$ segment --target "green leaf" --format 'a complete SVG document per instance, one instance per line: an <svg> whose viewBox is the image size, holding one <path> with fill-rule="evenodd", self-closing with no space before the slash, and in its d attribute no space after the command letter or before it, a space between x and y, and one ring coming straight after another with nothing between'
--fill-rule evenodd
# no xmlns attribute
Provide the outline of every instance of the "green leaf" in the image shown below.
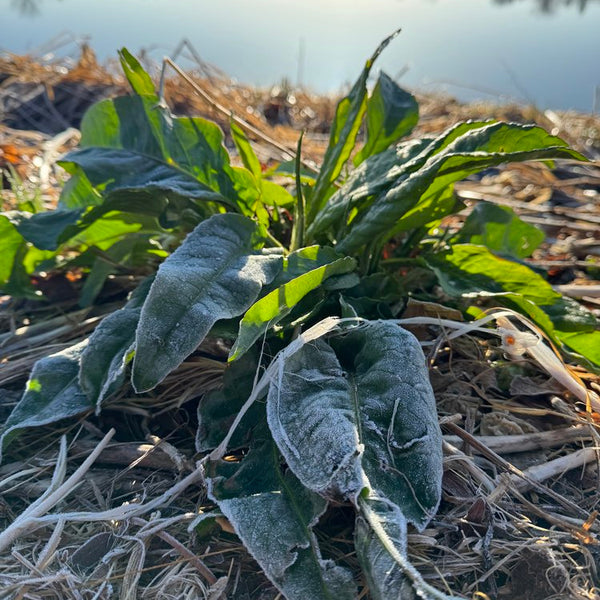
<svg viewBox="0 0 600 600"><path fill-rule="evenodd" d="M82 169L73 163L63 161L59 163L65 171L71 175L65 184L61 193L61 197L58 206L61 209L79 209L102 204L102 195L92 185Z"/></svg>
<svg viewBox="0 0 600 600"><path fill-rule="evenodd" d="M229 355L229 361L235 360L241 356L269 329L274 326L283 318L289 314L299 301L329 278L333 276L348 273L356 268L356 261L349 257L332 259L331 254L337 255L329 248L321 249L317 245L291 253L283 262L283 278L290 277L289 281L284 283L259 300L248 309L240 323L238 337ZM322 264L324 256L329 260L328 264Z"/></svg>
<svg viewBox="0 0 600 600"><path fill-rule="evenodd" d="M230 120L230 128L232 137L239 154L240 158L246 169L250 171L258 181L262 176L262 171L259 159L257 157L243 129L232 120Z"/></svg>
<svg viewBox="0 0 600 600"><path fill-rule="evenodd" d="M235 208L236 204L190 174L181 171L165 163L161 159L145 156L128 150L91 147L69 153L61 164L65 165L67 161L81 169L86 175L93 186L104 188L105 197L124 191L129 192L140 191L149 194L163 195L168 194L205 201L218 202Z"/></svg>
<svg viewBox="0 0 600 600"><path fill-rule="evenodd" d="M120 62L125 75L133 90L136 94L143 95L151 95L155 94L155 90L154 85L148 73L143 68L134 56L130 54L126 48L122 48L119 52Z"/></svg>
<svg viewBox="0 0 600 600"><path fill-rule="evenodd" d="M466 131L448 143L448 134L443 134L433 155L429 149L429 157L414 171L414 166L406 165L399 173L396 181L380 192L371 205L354 219L347 234L338 244L338 250L344 253L354 252L374 239L386 240L398 231L406 230L402 223L403 216L420 203L429 203L432 208L431 198L439 197L444 189L469 175L489 167L508 162L560 158L575 158L586 160L582 155L568 148L566 142L547 133L540 127L501 123L490 123ZM420 162L421 157L417 157L414 162Z"/></svg>
<svg viewBox="0 0 600 600"><path fill-rule="evenodd" d="M566 346L579 355L592 363L591 367L598 373L600 365L600 331L557 331L556 335Z"/></svg>
<svg viewBox="0 0 600 600"><path fill-rule="evenodd" d="M99 253L95 246L89 254L94 255L94 261L80 293L79 306L84 307L91 306L101 292L108 278L113 274L121 272L126 268L132 268L148 262L151 257L147 254L157 250L149 242L147 234L135 234L131 233L124 238L111 245L104 253ZM152 257L156 258L153 253Z"/></svg>
<svg viewBox="0 0 600 600"><path fill-rule="evenodd" d="M132 376L134 388L139 392L151 389L195 350L217 320L232 318L244 313L256 300L263 285L272 281L281 267L281 256L254 250L260 236L256 224L247 218L232 214L221 214L201 223L185 240L181 246L161 264L142 310L136 338L136 348Z"/></svg>
<svg viewBox="0 0 600 600"><path fill-rule="evenodd" d="M251 394L259 367L257 353L249 351L238 360L227 365L223 374L222 387L207 393L198 404L197 414L198 420L198 427L195 440L196 452L206 452L215 448L222 442L241 408ZM230 447L235 448L246 447L250 444L253 432L259 422L265 420L264 407L256 402L247 412L240 426L235 431L230 442Z"/></svg>
<svg viewBox="0 0 600 600"><path fill-rule="evenodd" d="M209 465L209 497L214 500L234 528L238 536L269 578L288 600L356 600L356 591L350 572L321 557L317 541L312 529L327 507L327 502L318 495L304 488L294 475L288 471L284 473L276 447L270 439L257 440L240 463L224 463Z"/></svg>
<svg viewBox="0 0 600 600"><path fill-rule="evenodd" d="M99 413L102 403L122 386L125 380L125 368L133 351L136 331L139 320L142 305L148 293L153 277L148 277L134 291L126 305L103 319L90 337L88 344L82 353L78 377L81 388L86 394L89 400L96 408L96 413Z"/></svg>
<svg viewBox="0 0 600 600"><path fill-rule="evenodd" d="M266 176L273 176L271 175L287 177L296 180L296 162L295 158L290 160L279 163L276 167L266 170L264 174ZM316 172L310 170L303 166L301 169L301 180L304 185L314 185L316 177Z"/></svg>
<svg viewBox="0 0 600 600"><path fill-rule="evenodd" d="M14 264L15 259L18 255L19 250L24 243L23 237L16 228L12 221L4 214L0 214L0 256L2 257L0 261L0 286L4 286L10 279Z"/></svg>
<svg viewBox="0 0 600 600"><path fill-rule="evenodd" d="M0 430L0 462L3 449L26 428L42 426L92 410L93 406L78 385L79 360L88 340L85 340L76 345L37 361L34 365L21 400L17 404Z"/></svg>
<svg viewBox="0 0 600 600"><path fill-rule="evenodd" d="M287 189L273 182L263 179L261 182L261 199L263 203L269 206L289 206L294 203L295 199L294 198Z"/></svg>
<svg viewBox="0 0 600 600"><path fill-rule="evenodd" d="M173 117L153 94L104 100L91 107L86 113L82 122L82 149L68 154L64 160L77 164L84 172L93 187L103 189L109 193L119 190L151 190L157 194L175 194L179 196L226 203L243 212L249 212L248 206L259 197L253 178L248 179L246 171L231 167L228 154L223 144L223 134L216 124L201 118ZM62 198L62 203L70 203L69 198Z"/></svg>
<svg viewBox="0 0 600 600"><path fill-rule="evenodd" d="M366 122L366 143L354 159L354 164L358 165L370 156L377 154L385 150L391 145L410 133L417 123L419 117L418 104L414 96L400 87L385 73L381 72L377 83L367 103Z"/></svg>
<svg viewBox="0 0 600 600"><path fill-rule="evenodd" d="M355 169L341 188L331 196L310 226L308 232L312 236L337 226L343 236L346 230L345 225L353 213L363 214L377 196L383 194L397 183L406 179L424 165L428 158L441 151L457 138L471 130L487 126L488 122L468 122L453 126L436 138L432 137L425 137L406 141L377 155L370 157Z"/></svg>
<svg viewBox="0 0 600 600"><path fill-rule="evenodd" d="M54 252L40 250L26 241L18 230L18 225L24 217L20 211L8 211L0 215L0 291L15 297L25 297L33 299L40 299L31 285L29 275L34 272L39 264L56 256Z"/></svg>
<svg viewBox="0 0 600 600"><path fill-rule="evenodd" d="M332 123L329 142L320 171L317 177L312 195L308 204L308 223L312 222L326 199L332 185L341 172L343 166L350 156L355 144L356 139L367 105L367 91L366 84L374 62L391 41L395 38L400 31L396 31L381 43L370 58L366 61L364 69L348 95L339 102L334 119Z"/></svg>
<svg viewBox="0 0 600 600"><path fill-rule="evenodd" d="M360 509L355 528L355 542L356 554L368 582L370 595L373 600L388 600L394 598L405 600L454 600L427 584L408 560L406 553L406 522L398 507L375 497L360 500Z"/></svg>
<svg viewBox="0 0 600 600"><path fill-rule="evenodd" d="M39 249L48 250L54 250L58 249L60 237L64 230L79 221L83 213L83 209L59 209L51 211L33 214L29 213L22 213L14 217L17 229L26 240L30 242Z"/></svg>
<svg viewBox="0 0 600 600"><path fill-rule="evenodd" d="M416 206L405 213L402 218L396 225L394 229L395 234L402 232L414 230L424 227L428 229L436 226L443 217L457 212L465 205L457 198L452 185L442 189L418 202ZM414 239L413 243L417 244L418 240Z"/></svg>
<svg viewBox="0 0 600 600"><path fill-rule="evenodd" d="M512 209L487 202L480 202L474 206L461 229L454 239L453 243L468 243L482 245L495 252L506 255L522 258L530 256L544 240L544 232L520 219Z"/></svg>
<svg viewBox="0 0 600 600"><path fill-rule="evenodd" d="M429 265L434 271L445 292L454 296L469 295L495 296L499 302L514 304L537 323L555 342L562 342L596 365L600 366L600 332L596 331L598 323L593 314L572 299L562 298L545 279L525 265L496 256L483 246L464 244L456 244L449 250L425 257Z"/></svg>
<svg viewBox="0 0 600 600"><path fill-rule="evenodd" d="M427 262L436 274L445 291L454 296L482 291L493 292L514 292L523 295L526 299L539 306L550 305L562 298L543 277L524 265L495 255L483 246L468 244L455 244L449 250L425 257Z"/></svg>
<svg viewBox="0 0 600 600"><path fill-rule="evenodd" d="M374 320L331 340L331 346L320 339L303 346L282 363L278 377L271 380L267 400L267 417L273 436L289 467L305 486L332 499L350 500L358 505L358 497L366 489L399 507L406 519L422 530L434 514L440 501L442 469L441 435L437 419L435 401L428 377L425 359L419 344L412 334L390 322Z"/></svg>
<svg viewBox="0 0 600 600"><path fill-rule="evenodd" d="M145 212L136 212L135 202L130 202L128 208L133 212L124 212L110 209L112 202L108 202L85 213L77 224L67 227L62 233L58 241L62 248L76 249L82 252L89 248L93 247L106 252L114 245L122 241L126 245L125 237L132 235L137 237L147 234L155 234L162 231L153 212L153 206L151 202L144 203Z"/></svg>

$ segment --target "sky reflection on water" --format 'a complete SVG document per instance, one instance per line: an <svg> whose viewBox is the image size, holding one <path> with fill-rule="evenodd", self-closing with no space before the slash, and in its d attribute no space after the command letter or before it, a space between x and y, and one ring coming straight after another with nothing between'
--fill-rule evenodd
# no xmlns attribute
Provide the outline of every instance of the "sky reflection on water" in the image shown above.
<svg viewBox="0 0 600 600"><path fill-rule="evenodd" d="M116 49L125 44L134 53L145 47L158 60L171 52L182 38L188 38L202 57L242 81L267 86L285 77L295 84L298 80L321 92L334 91L355 78L364 61L381 39L399 26L404 30L379 59L379 66L393 76L403 75L400 81L407 87L445 90L465 100L480 98L505 101L512 99L534 103L543 108L574 108L592 111L595 90L600 84L600 0L355 0L229 0L220 2L195 0L10 0L11 10L4 11L1 48L14 52L30 51L65 30L90 37L91 44L102 60L116 55Z"/></svg>

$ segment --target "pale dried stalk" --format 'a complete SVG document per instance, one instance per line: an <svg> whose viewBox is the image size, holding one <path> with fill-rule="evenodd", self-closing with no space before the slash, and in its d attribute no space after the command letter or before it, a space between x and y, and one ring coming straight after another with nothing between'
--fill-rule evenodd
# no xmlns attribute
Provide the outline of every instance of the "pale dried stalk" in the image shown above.
<svg viewBox="0 0 600 600"><path fill-rule="evenodd" d="M522 471L530 481L527 481L515 475L510 476L511 481L519 491L523 492L529 490L533 486L531 482L541 482L560 475L566 472L593 462L597 462L598 456L598 448L593 447L589 448L584 448L542 464L532 466Z"/></svg>
<svg viewBox="0 0 600 600"><path fill-rule="evenodd" d="M506 309L495 311L487 316L469 323L456 322L448 319L439 319L428 317L417 317L395 320L399 325L435 325L456 330L446 335L446 339L450 340L461 335L477 331L501 336L503 350L514 359L518 359L524 354L529 355L540 367L583 402L596 412L600 412L600 396L594 392L587 389L581 380L570 370L550 347L546 345L536 326L523 316L511 310ZM520 331L507 317L514 317L529 328L530 332ZM497 321L497 331L481 327L493 320ZM436 342L422 342L422 345L432 345Z"/></svg>
<svg viewBox="0 0 600 600"><path fill-rule="evenodd" d="M175 550L193 566L197 569L210 585L212 586L217 582L217 578L201 559L188 549L178 540L164 530L158 530L153 529L143 532L144 537L154 534L170 545ZM152 524L140 518L135 518L131 521L138 525L147 526Z"/></svg>
<svg viewBox="0 0 600 600"><path fill-rule="evenodd" d="M474 463L472 458L465 454L453 445L444 440L442 443L444 453L456 459L461 461L465 468L480 485L490 494L496 487L494 480L488 476L485 472Z"/></svg>
<svg viewBox="0 0 600 600"><path fill-rule="evenodd" d="M156 509L163 508L168 505L185 490L193 484L203 479L203 465L199 463L195 470L158 497L145 504L125 504L118 507L99 512L88 512L88 511L53 514L32 518L32 522L37 526L48 525L62 519L66 522L122 521L146 514ZM192 519L196 517L196 513L187 513L179 517L183 519Z"/></svg>
<svg viewBox="0 0 600 600"><path fill-rule="evenodd" d="M554 286L555 290L563 295L575 298L591 297L596 298L600 298L600 285L583 285L569 284L567 285L560 285Z"/></svg>
<svg viewBox="0 0 600 600"><path fill-rule="evenodd" d="M569 427L553 430L515 435L481 436L474 436L479 442L495 452L504 454L517 453L560 446L564 444L580 441L590 440L593 436L588 426L583 425ZM463 440L458 436L446 435L443 440L454 445L461 444Z"/></svg>
<svg viewBox="0 0 600 600"><path fill-rule="evenodd" d="M501 336L504 350L513 358L518 358L524 354L528 355L536 361L540 367L583 402L596 412L600 412L600 397L594 392L587 389L580 379L575 377L562 361L543 341L540 335L520 331L507 319L503 317L497 318L498 332ZM529 327L535 331L532 325L526 322Z"/></svg>
<svg viewBox="0 0 600 600"><path fill-rule="evenodd" d="M8 527L0 535L0 552L3 551L19 537L37 527L39 518L50 510L76 488L92 465L97 457L108 444L115 433L115 429L111 429L99 443L97 447L69 478L50 493L43 496L32 504ZM66 439L63 435L61 439L61 449L55 471L52 488L54 484L63 478L66 467ZM58 522L62 519L62 515L56 515Z"/></svg>

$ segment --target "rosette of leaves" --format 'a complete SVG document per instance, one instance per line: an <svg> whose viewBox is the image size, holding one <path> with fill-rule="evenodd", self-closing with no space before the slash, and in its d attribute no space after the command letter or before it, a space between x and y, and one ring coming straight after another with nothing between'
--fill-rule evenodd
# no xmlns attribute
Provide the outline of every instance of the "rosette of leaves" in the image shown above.
<svg viewBox="0 0 600 600"><path fill-rule="evenodd" d="M366 63L356 83L338 105L322 165L315 175L300 171L300 142L295 163L264 172L243 130L233 124L231 133L244 167L232 167L220 128L205 119L172 116L139 63L124 49L120 59L134 94L92 106L83 120L81 146L61 161L72 176L55 211L35 214L18 212L0 215L0 247L6 259L0 269L1 289L16 294L29 273L66 252L81 251L88 274L90 302L110 272L108 255L151 274L121 309L106 317L85 343L43 359L34 367L24 395L0 431L0 446L4 447L23 429L101 409L125 385L142 394L156 387L211 335L228 338L231 350L222 390L208 395L199 405L198 451L204 454L210 496L271 580L287 599L357 598L356 580L344 565L334 563L321 549L314 531L327 508L340 503L354 507L356 553L373 598L446 598L422 579L407 559L406 527L424 528L438 509L442 471L441 438L425 361L416 338L392 322L408 292L438 283L453 297L484 295L517 308L534 320L554 342L600 368L597 322L583 307L556 294L546 280L522 263L542 238L510 211L483 205L474 211L454 238L435 233L442 218L463 209L453 192L454 182L507 161L585 158L538 127L496 122L466 122L437 135L404 140L418 121L417 101L382 72L369 95L367 84L374 61L389 42L387 38ZM272 172L292 177L287 188L271 181ZM292 221L282 218L281 206L294 215ZM401 274L392 268L396 260L405 264ZM235 460L221 460L227 447Z"/></svg>

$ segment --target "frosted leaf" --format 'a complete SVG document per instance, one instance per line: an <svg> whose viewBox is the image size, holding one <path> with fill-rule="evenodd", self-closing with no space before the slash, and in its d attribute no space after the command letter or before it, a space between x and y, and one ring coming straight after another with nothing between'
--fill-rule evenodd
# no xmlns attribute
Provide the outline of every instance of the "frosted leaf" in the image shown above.
<svg viewBox="0 0 600 600"><path fill-rule="evenodd" d="M90 337L89 342L81 357L79 376L80 385L96 408L97 415L104 400L119 389L124 382L126 365L134 346L135 334L140 315L141 307L146 297L153 278L149 277L142 282L134 292L126 305L103 319Z"/></svg>
<svg viewBox="0 0 600 600"><path fill-rule="evenodd" d="M406 553L406 522L398 507L380 498L372 497L360 500L360 509L355 528L355 542L356 554L368 582L370 595L375 600L388 600L394 598L405 600L460 600L456 598L451 598L427 584L408 559Z"/></svg>
<svg viewBox="0 0 600 600"><path fill-rule="evenodd" d="M433 394L429 381L424 357L419 344L412 334L392 323L376 320L331 340L331 345L322 340L309 343L279 362L279 371L271 380L267 402L268 423L275 440L291 469L305 486L329 498L357 501L358 496L365 487L398 506L406 519L422 530L438 508L441 492L442 462L441 437Z"/></svg>
<svg viewBox="0 0 600 600"><path fill-rule="evenodd" d="M78 385L78 377L80 356L87 344L87 339L62 351L38 360L34 365L22 397L11 413L0 431L0 463L2 456L2 449L24 429L45 425L92 410L93 405Z"/></svg>
<svg viewBox="0 0 600 600"><path fill-rule="evenodd" d="M234 214L218 214L199 224L187 237L181 246L162 263L142 309L136 336L136 348L132 373L133 386L139 392L152 389L197 348L217 320L239 316L253 304L264 285L273 279L281 267L281 256L254 250L257 227L249 218Z"/></svg>
<svg viewBox="0 0 600 600"><path fill-rule="evenodd" d="M287 600L355 600L356 590L349 572L330 561L323 560L312 528L327 508L327 502L320 496L305 488L291 472L283 473L280 464L280 456L271 439L256 443L241 462L236 464L220 462L209 465L209 496L216 501L221 511L227 518L241 540L269 578L279 589Z"/></svg>

